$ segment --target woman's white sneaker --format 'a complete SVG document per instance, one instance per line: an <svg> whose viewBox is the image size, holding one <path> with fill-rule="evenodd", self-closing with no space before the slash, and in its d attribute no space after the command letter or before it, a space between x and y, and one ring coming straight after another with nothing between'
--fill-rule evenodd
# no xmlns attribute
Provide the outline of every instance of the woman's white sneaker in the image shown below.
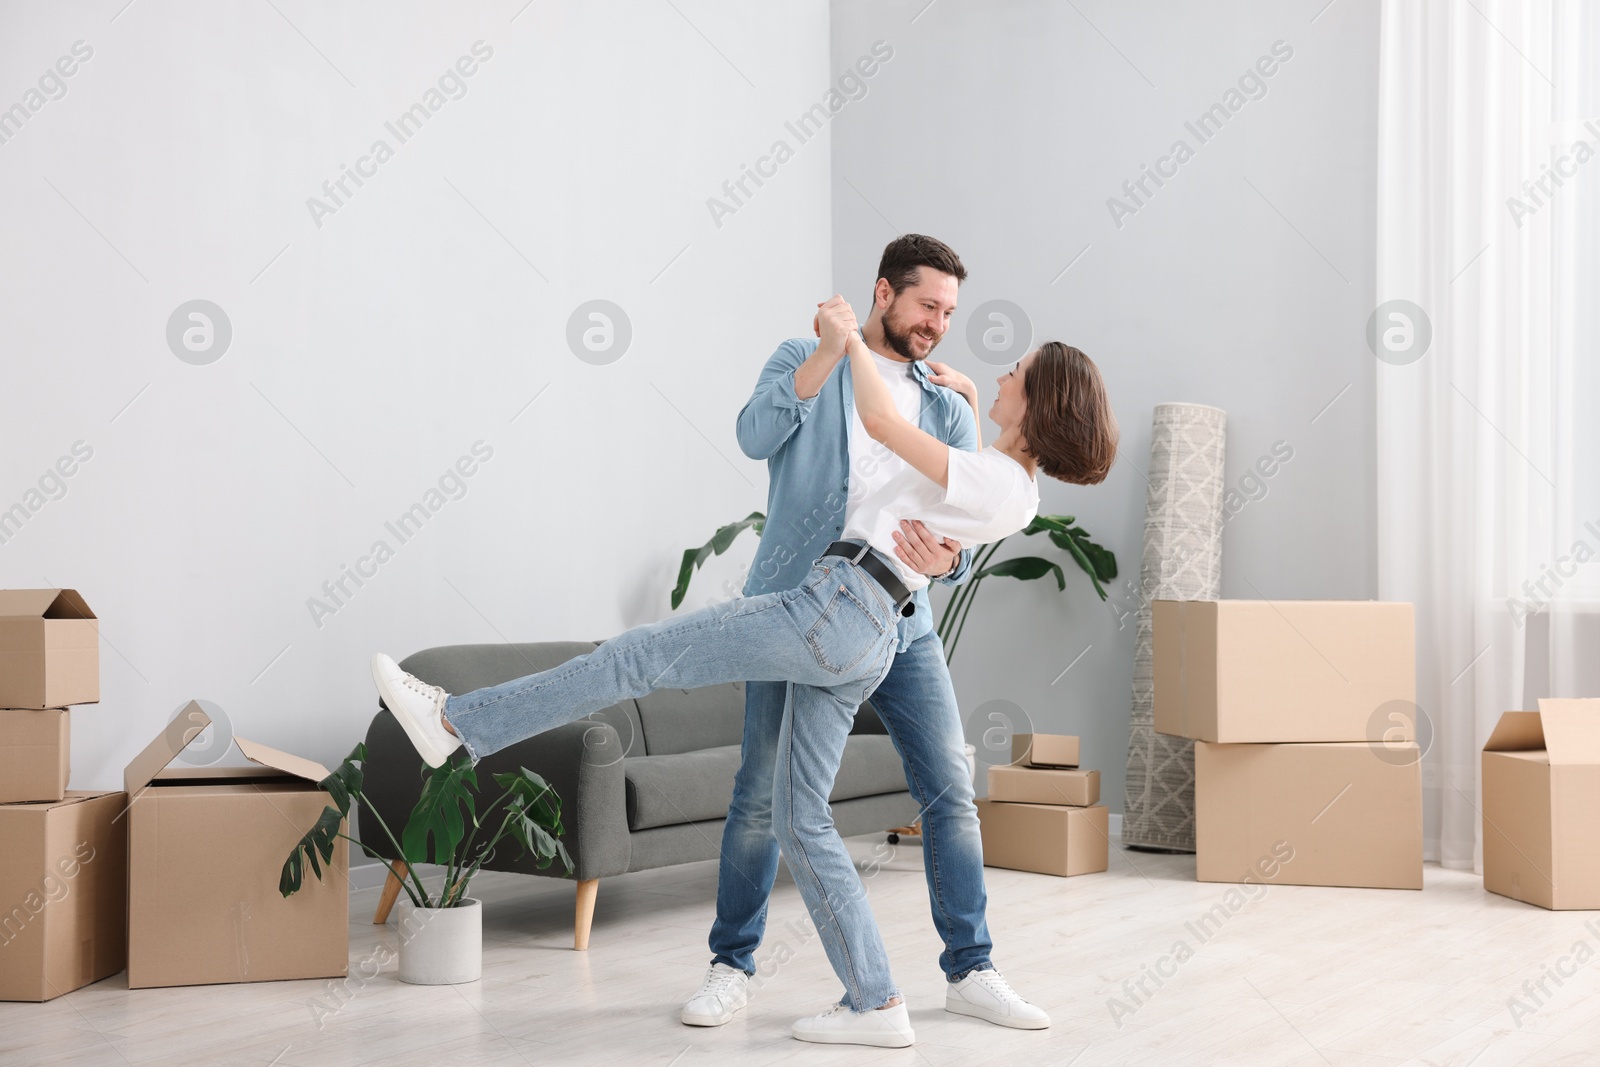
<svg viewBox="0 0 1600 1067"><path fill-rule="evenodd" d="M379 653L372 658L372 676L384 703L398 721L425 762L431 767L441 767L462 743L461 739L444 727L443 711L448 694L441 688L429 685L400 669L393 659L385 654Z"/></svg>
<svg viewBox="0 0 1600 1067"><path fill-rule="evenodd" d="M1045 1029L1050 1025L1047 1013L1028 1002L1013 990L999 972L994 970L971 971L963 980L947 985L946 1011L978 1018L1000 1025L1020 1029Z"/></svg>
<svg viewBox="0 0 1600 1067"><path fill-rule="evenodd" d="M914 1035L904 1001L894 1007L863 1012L854 1012L842 1003L818 1015L801 1019L793 1024L793 1036L802 1041L835 1044L858 1044L879 1047L908 1047L914 1043Z"/></svg>
<svg viewBox="0 0 1600 1067"><path fill-rule="evenodd" d="M689 1026L719 1026L731 1021L736 1013L748 1004L747 987L749 976L739 969L716 963L709 968L701 989L682 1008L681 1021Z"/></svg>

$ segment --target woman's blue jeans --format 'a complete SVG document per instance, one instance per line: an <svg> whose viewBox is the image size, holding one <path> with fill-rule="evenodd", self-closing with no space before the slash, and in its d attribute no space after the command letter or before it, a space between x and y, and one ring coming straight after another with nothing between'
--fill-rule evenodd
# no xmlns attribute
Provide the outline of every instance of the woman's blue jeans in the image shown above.
<svg viewBox="0 0 1600 1067"><path fill-rule="evenodd" d="M845 1003L858 1012L878 1008L897 996L885 950L853 860L834 829L828 799L857 709L887 673L896 651L898 612L885 590L865 571L844 557L826 556L816 561L800 587L736 600L630 630L553 669L447 699L445 715L475 761L525 738L660 688L692 688L740 680L788 682L772 795L773 830L833 966L846 989Z"/></svg>

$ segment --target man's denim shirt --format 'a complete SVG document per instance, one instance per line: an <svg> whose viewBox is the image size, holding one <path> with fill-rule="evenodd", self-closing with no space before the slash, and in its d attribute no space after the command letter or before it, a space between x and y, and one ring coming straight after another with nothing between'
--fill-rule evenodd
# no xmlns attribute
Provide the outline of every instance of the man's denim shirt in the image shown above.
<svg viewBox="0 0 1600 1067"><path fill-rule="evenodd" d="M814 561L842 533L849 488L849 429L855 412L850 358L844 357L815 397L800 400L794 389L794 371L816 350L817 339L797 338L784 341L767 361L751 397L737 417L737 436L742 451L751 458L769 461L769 493L764 530L743 591L747 596L799 586ZM918 422L924 431L963 451L976 451L977 429L973 411L963 395L932 382L925 360L910 365L925 397ZM899 651L934 628L925 586L914 594L915 613L899 622ZM965 546L954 572L938 581L957 585L969 576L973 546Z"/></svg>

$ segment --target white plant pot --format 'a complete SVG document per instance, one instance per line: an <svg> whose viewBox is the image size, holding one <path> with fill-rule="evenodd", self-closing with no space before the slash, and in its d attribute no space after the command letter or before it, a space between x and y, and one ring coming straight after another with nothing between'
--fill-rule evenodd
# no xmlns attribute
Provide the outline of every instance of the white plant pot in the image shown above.
<svg viewBox="0 0 1600 1067"><path fill-rule="evenodd" d="M468 898L462 906L449 908L418 908L406 901L400 904L397 928L400 936L399 957L399 977L402 982L420 985L448 985L469 983L482 979L482 909L480 900Z"/></svg>

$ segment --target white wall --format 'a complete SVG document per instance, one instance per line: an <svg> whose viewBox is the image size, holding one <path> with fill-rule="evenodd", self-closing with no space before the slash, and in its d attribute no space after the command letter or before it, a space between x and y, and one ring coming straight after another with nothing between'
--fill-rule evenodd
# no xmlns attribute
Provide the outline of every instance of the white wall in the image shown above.
<svg viewBox="0 0 1600 1067"><path fill-rule="evenodd" d="M774 344L809 327L808 304L829 286L829 143L815 139L719 228L705 203L827 87L828 11L820 1L772 8L712 0L661 4L556 2L435 5L264 3L178 5L9 5L0 20L0 108L12 106L78 40L93 53L0 149L0 196L7 208L0 262L0 509L25 501L40 475L81 440L94 455L0 547L0 587L75 586L101 616L103 703L74 714L74 788L118 787L123 764L191 697L220 705L238 734L334 763L362 736L375 706L367 657L454 642L598 638L664 615L679 553L721 523L765 504L765 469L737 452L733 417ZM565 342L568 315L595 297L624 307L634 335L623 359L601 367L578 360ZM180 362L164 337L173 309L196 297L219 304L233 325L231 348L209 366ZM385 530L479 440L494 454L406 545ZM481 40L494 51L406 144L384 129ZM318 228L305 202L382 137L395 153ZM336 613L315 624L306 602L383 538L397 551Z"/></svg>
<svg viewBox="0 0 1600 1067"><path fill-rule="evenodd" d="M103 619L103 702L74 716L74 787L113 787L126 760L190 697L214 701L241 735L334 762L362 735L374 706L366 657L453 642L600 637L664 615L679 551L765 503L765 469L737 452L732 419L776 341L808 330L807 306L832 287L865 299L881 247L901 229L948 239L971 268L954 331L938 351L992 390L995 371L967 348L967 323L983 301L1006 298L1028 309L1038 336L1078 343L1102 364L1124 431L1124 462L1100 488L1045 484L1043 511L1074 513L1137 576L1151 407L1166 399L1214 403L1230 412L1230 484L1281 439L1295 454L1227 528L1224 596L1373 596L1371 362L1362 334L1372 303L1377 2L1061 3L694 3L376 5L230 4L179 9L148 0L130 6L12 5L0 18L0 109L12 105L80 39L94 53L0 150L0 195L7 207L0 279L0 510L23 501L48 467L82 440L94 455L0 547L0 587L77 586ZM1081 733L1114 811L1121 808L1132 652L1131 589L1102 605L1074 572L1067 595L996 580L981 595L953 673L969 717L1009 700L1039 729ZM1278 39L1295 53L1223 130L1119 229L1105 202L1156 159ZM565 341L569 314L596 297L624 307L635 335L623 359L601 367L578 360ZM174 308L198 297L222 306L235 334L222 359L202 367L179 361L164 337ZM481 439L494 456L403 546L385 529ZM494 53L406 144L384 130L480 39ZM787 127L881 39L894 54L806 144ZM396 152L318 228L305 202L383 136ZM306 602L382 538L397 552L319 628ZM715 220L706 201L784 139L795 153L733 213ZM749 537L691 588L690 607L722 595L755 545Z"/></svg>
<svg viewBox="0 0 1600 1067"><path fill-rule="evenodd" d="M967 343L967 325L986 300L1012 300L1032 318L1035 339L1057 338L1082 347L1102 367L1123 432L1122 458L1101 487L1071 487L1041 479L1042 513L1071 513L1118 557L1124 580L1139 578L1152 407L1167 400L1213 404L1229 412L1227 478L1233 488L1281 440L1294 453L1225 527L1222 596L1245 598L1368 598L1376 595L1372 504L1374 359L1363 339L1374 291L1377 0L1212 1L1202 5L1096 0L978 4L833 3L835 68L883 37L896 52L867 99L842 113L834 128L834 280L844 294L866 300L881 247L899 231L927 232L950 242L970 269L952 332L934 353L977 379L987 407L999 369L979 360ZM985 585L954 661L953 678L975 743L996 707L1040 730L1081 734L1086 764L1102 769L1102 794L1116 812L1122 809L1133 651L1135 586L1120 586L1104 605L1074 568L1066 592L999 578ZM1186 129L1281 39L1294 53L1204 145ZM1121 186L1168 152L1180 137L1196 151L1141 207L1127 200ZM1138 209L1116 225L1106 202L1114 196ZM1046 545L1026 549L1065 559Z"/></svg>

